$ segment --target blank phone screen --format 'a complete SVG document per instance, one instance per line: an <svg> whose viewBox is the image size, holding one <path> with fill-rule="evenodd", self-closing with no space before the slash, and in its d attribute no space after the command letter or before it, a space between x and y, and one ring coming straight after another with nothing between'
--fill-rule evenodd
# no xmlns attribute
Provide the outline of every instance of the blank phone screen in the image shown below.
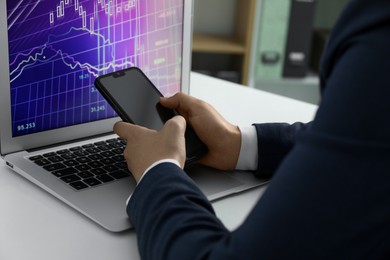
<svg viewBox="0 0 390 260"><path fill-rule="evenodd" d="M133 123L149 128L157 130L161 129L167 120L174 116L174 111L162 107L159 103L159 99L162 95L160 93L143 73L136 68L122 71L117 74L114 73L100 79L100 82L116 102L119 107L128 115Z"/></svg>

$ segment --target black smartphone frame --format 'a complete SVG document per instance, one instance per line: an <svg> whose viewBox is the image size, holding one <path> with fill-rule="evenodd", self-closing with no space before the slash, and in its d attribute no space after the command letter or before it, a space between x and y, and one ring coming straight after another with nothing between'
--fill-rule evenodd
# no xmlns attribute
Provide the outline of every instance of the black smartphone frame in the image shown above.
<svg viewBox="0 0 390 260"><path fill-rule="evenodd" d="M125 76L127 72L137 73L147 82L147 86L151 87L156 94L160 97L164 97L158 89L153 83L145 74L142 70L136 67L129 68L117 71L100 76L95 79L95 86L101 94L112 107L116 112L121 119L126 122L138 125L129 114L113 96L107 88L102 82L102 78L110 77L114 79L119 78ZM185 135L186 141L186 165L193 163L199 160L208 150L206 145L201 141L187 121L187 127ZM164 107L158 102L156 105L156 110L158 115L164 122L173 117L174 116L180 114L173 110ZM132 94L137 95L134 91ZM140 125L146 127L145 125L139 124Z"/></svg>

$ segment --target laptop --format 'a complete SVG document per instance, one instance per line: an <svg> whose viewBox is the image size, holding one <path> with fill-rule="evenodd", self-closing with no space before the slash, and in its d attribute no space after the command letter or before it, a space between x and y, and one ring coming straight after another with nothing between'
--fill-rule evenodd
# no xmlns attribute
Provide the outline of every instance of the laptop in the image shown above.
<svg viewBox="0 0 390 260"><path fill-rule="evenodd" d="M106 229L117 233L132 227L127 216L125 203L136 183L127 169L123 156L123 148L127 144L112 132L113 124L120 120L112 109L94 87L93 82L97 76L114 71L134 66L140 67L165 96L181 91L189 93L189 85L193 5L192 0L161 0L157 1L141 0L78 0L28 1L0 0L0 114L1 156L10 168L61 201ZM216 199L260 185L265 181L257 179L249 172L223 172L197 165L193 165L186 170L211 201Z"/></svg>

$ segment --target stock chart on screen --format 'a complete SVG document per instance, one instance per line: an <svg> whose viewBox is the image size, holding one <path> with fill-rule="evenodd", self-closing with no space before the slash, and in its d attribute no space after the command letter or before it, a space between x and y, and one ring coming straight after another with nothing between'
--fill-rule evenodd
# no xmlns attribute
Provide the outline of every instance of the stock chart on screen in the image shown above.
<svg viewBox="0 0 390 260"><path fill-rule="evenodd" d="M96 77L103 74L134 66L140 67L161 91L165 95L172 94L180 90L181 78L182 32L183 0L7 0L7 11L12 115L13 127L12 132L14 137L108 118L116 116L113 110L95 89L93 84Z"/></svg>

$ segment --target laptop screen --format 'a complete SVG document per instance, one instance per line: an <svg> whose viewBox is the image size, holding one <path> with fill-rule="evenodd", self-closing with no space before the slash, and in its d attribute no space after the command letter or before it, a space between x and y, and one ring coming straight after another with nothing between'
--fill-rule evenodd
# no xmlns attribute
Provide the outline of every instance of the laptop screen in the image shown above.
<svg viewBox="0 0 390 260"><path fill-rule="evenodd" d="M13 137L105 119L117 116L113 110L95 88L93 84L97 76L114 71L134 66L140 67L165 96L180 91L182 76L183 0L62 0L44 1L40 0L24 1L7 0L7 11L10 71L12 131Z"/></svg>

